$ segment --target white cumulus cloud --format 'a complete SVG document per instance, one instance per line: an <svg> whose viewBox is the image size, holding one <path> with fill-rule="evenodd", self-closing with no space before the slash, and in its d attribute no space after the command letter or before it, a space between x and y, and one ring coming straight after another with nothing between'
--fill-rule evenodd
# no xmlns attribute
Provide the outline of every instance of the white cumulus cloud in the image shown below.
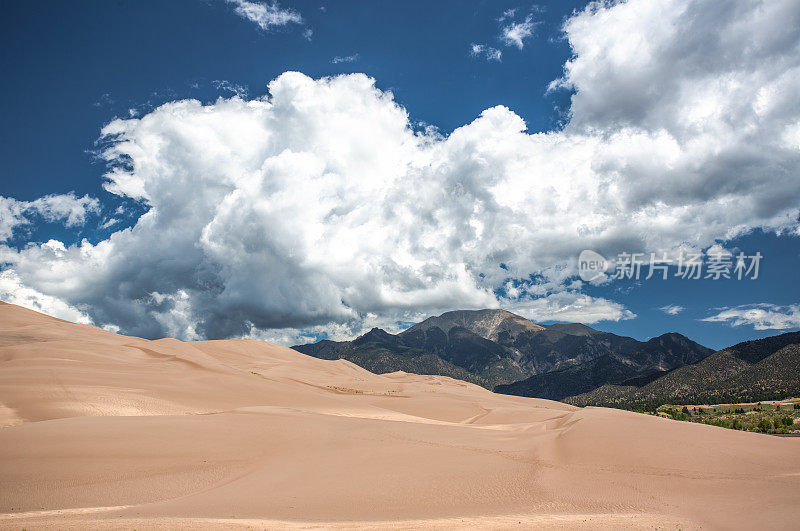
<svg viewBox="0 0 800 531"><path fill-rule="evenodd" d="M535 23L532 15L529 15L521 21L511 23L501 28L501 40L508 46L514 46L521 50L524 48L525 40L533 36L535 27ZM509 11L506 11L500 20L506 20ZM513 17L513 13L509 16Z"/></svg>
<svg viewBox="0 0 800 531"><path fill-rule="evenodd" d="M671 304L669 305L663 306L659 308L663 312L668 315L676 315L685 310L685 307L675 304Z"/></svg>
<svg viewBox="0 0 800 531"><path fill-rule="evenodd" d="M268 30L274 27L278 27L287 25L291 23L302 24L303 20L302 16L297 12L291 9L285 9L280 7L277 2L270 3L252 2L245 0L228 0L228 2L234 5L235 12L242 17L256 24L263 30Z"/></svg>
<svg viewBox="0 0 800 531"><path fill-rule="evenodd" d="M726 308L721 308L717 314L707 317L702 321L728 323L732 326L751 325L757 330L782 330L800 328L800 305L794 304L786 306L782 306L766 303L745 305Z"/></svg>
<svg viewBox="0 0 800 531"><path fill-rule="evenodd" d="M43 196L33 201L20 201L13 198L0 196L0 241L5 241L12 237L14 230L20 227L30 225L35 219L42 219L49 222L61 221L68 226L76 226L84 223L87 216L100 211L99 201L86 195L78 198L74 193Z"/></svg>
<svg viewBox="0 0 800 531"><path fill-rule="evenodd" d="M571 290L551 294L543 297L538 297L527 296L502 302L504 308L537 322L548 321L555 321L590 324L606 320L615 321L633 319L636 315L617 302L590 296Z"/></svg>
<svg viewBox="0 0 800 531"><path fill-rule="evenodd" d="M50 296L23 285L19 278L13 270L0 271L0 300L14 304L69 321L84 324L92 324L92 320L86 313L56 297Z"/></svg>
<svg viewBox="0 0 800 531"><path fill-rule="evenodd" d="M213 80L212 83L216 90L230 94L234 94L238 96L243 98L247 97L248 91L247 87L239 84L233 83L227 80ZM131 117L135 117L135 115L131 115Z"/></svg>
<svg viewBox="0 0 800 531"><path fill-rule="evenodd" d="M470 48L470 55L474 57L480 57L485 59L488 61L502 61L502 53L499 49L482 44L471 43Z"/></svg>

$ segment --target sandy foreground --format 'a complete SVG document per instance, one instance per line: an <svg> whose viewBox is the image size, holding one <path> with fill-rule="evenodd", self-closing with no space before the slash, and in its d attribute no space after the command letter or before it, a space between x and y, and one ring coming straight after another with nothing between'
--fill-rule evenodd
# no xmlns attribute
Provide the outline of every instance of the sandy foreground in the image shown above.
<svg viewBox="0 0 800 531"><path fill-rule="evenodd" d="M800 524L800 440L741 432L603 408L577 408L556 402L496 395L477 386L444 377L398 373L375 375L346 361L322 361L273 344L251 341L182 342L171 339L148 341L62 321L9 304L0 306L0 527L17 529L158 528L327 529L506 528L757 528L796 529Z"/></svg>

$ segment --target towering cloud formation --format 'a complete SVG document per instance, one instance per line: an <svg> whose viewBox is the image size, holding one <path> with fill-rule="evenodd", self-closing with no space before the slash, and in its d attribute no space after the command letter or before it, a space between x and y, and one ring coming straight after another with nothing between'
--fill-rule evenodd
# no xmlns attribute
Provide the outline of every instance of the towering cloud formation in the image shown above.
<svg viewBox="0 0 800 531"><path fill-rule="evenodd" d="M293 342L300 331L336 322L343 336L369 325L414 318L410 313L455 308L503 306L538 319L557 318L589 322L633 317L621 304L584 295L574 277L574 261L581 249L593 248L605 253L707 245L752 229L797 230L800 160L800 25L797 2L635 2L591 6L567 21L564 29L575 54L554 86L574 89L570 122L562 131L528 134L522 119L504 106L492 108L446 137L414 130L404 109L362 74L316 79L291 71L270 82L267 96L248 101L235 97L207 105L192 100L169 103L138 119L112 121L102 132L113 143L104 155L113 167L106 175L108 192L145 202L149 209L133 227L114 233L104 242L57 248L54 244L0 251L12 274L0 288L85 310L95 323L116 326L134 335L193 337L266 336Z"/></svg>

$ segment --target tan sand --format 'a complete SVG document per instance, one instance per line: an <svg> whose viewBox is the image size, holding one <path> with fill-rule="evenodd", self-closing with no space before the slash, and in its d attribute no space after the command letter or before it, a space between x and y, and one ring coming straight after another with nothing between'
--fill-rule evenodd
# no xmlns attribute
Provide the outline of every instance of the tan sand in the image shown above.
<svg viewBox="0 0 800 531"><path fill-rule="evenodd" d="M345 361L322 361L279 346L255 341L182 342L175 340L148 341L62 321L8 304L0 304L0 461L0 527L17 529L160 528L418 529L483 528L753 528L796 529L800 518L800 440L741 432L603 408L577 408L556 402L496 395L474 385L442 377L398 373L375 375Z"/></svg>

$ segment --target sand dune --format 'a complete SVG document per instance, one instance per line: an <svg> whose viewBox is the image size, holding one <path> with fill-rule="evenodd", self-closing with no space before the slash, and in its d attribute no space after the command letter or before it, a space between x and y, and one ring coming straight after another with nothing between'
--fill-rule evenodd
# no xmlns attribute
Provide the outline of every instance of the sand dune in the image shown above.
<svg viewBox="0 0 800 531"><path fill-rule="evenodd" d="M556 402L496 395L474 385L442 377L398 373L375 375L345 361L321 361L282 347L255 341L215 341L186 343L175 340L148 341L62 321L8 304L0 304L0 525L7 528L302 528L447 528L474 526L493 528L584 528L611 527L796 528L800 517L800 439L777 438L601 408L577 408Z"/></svg>

